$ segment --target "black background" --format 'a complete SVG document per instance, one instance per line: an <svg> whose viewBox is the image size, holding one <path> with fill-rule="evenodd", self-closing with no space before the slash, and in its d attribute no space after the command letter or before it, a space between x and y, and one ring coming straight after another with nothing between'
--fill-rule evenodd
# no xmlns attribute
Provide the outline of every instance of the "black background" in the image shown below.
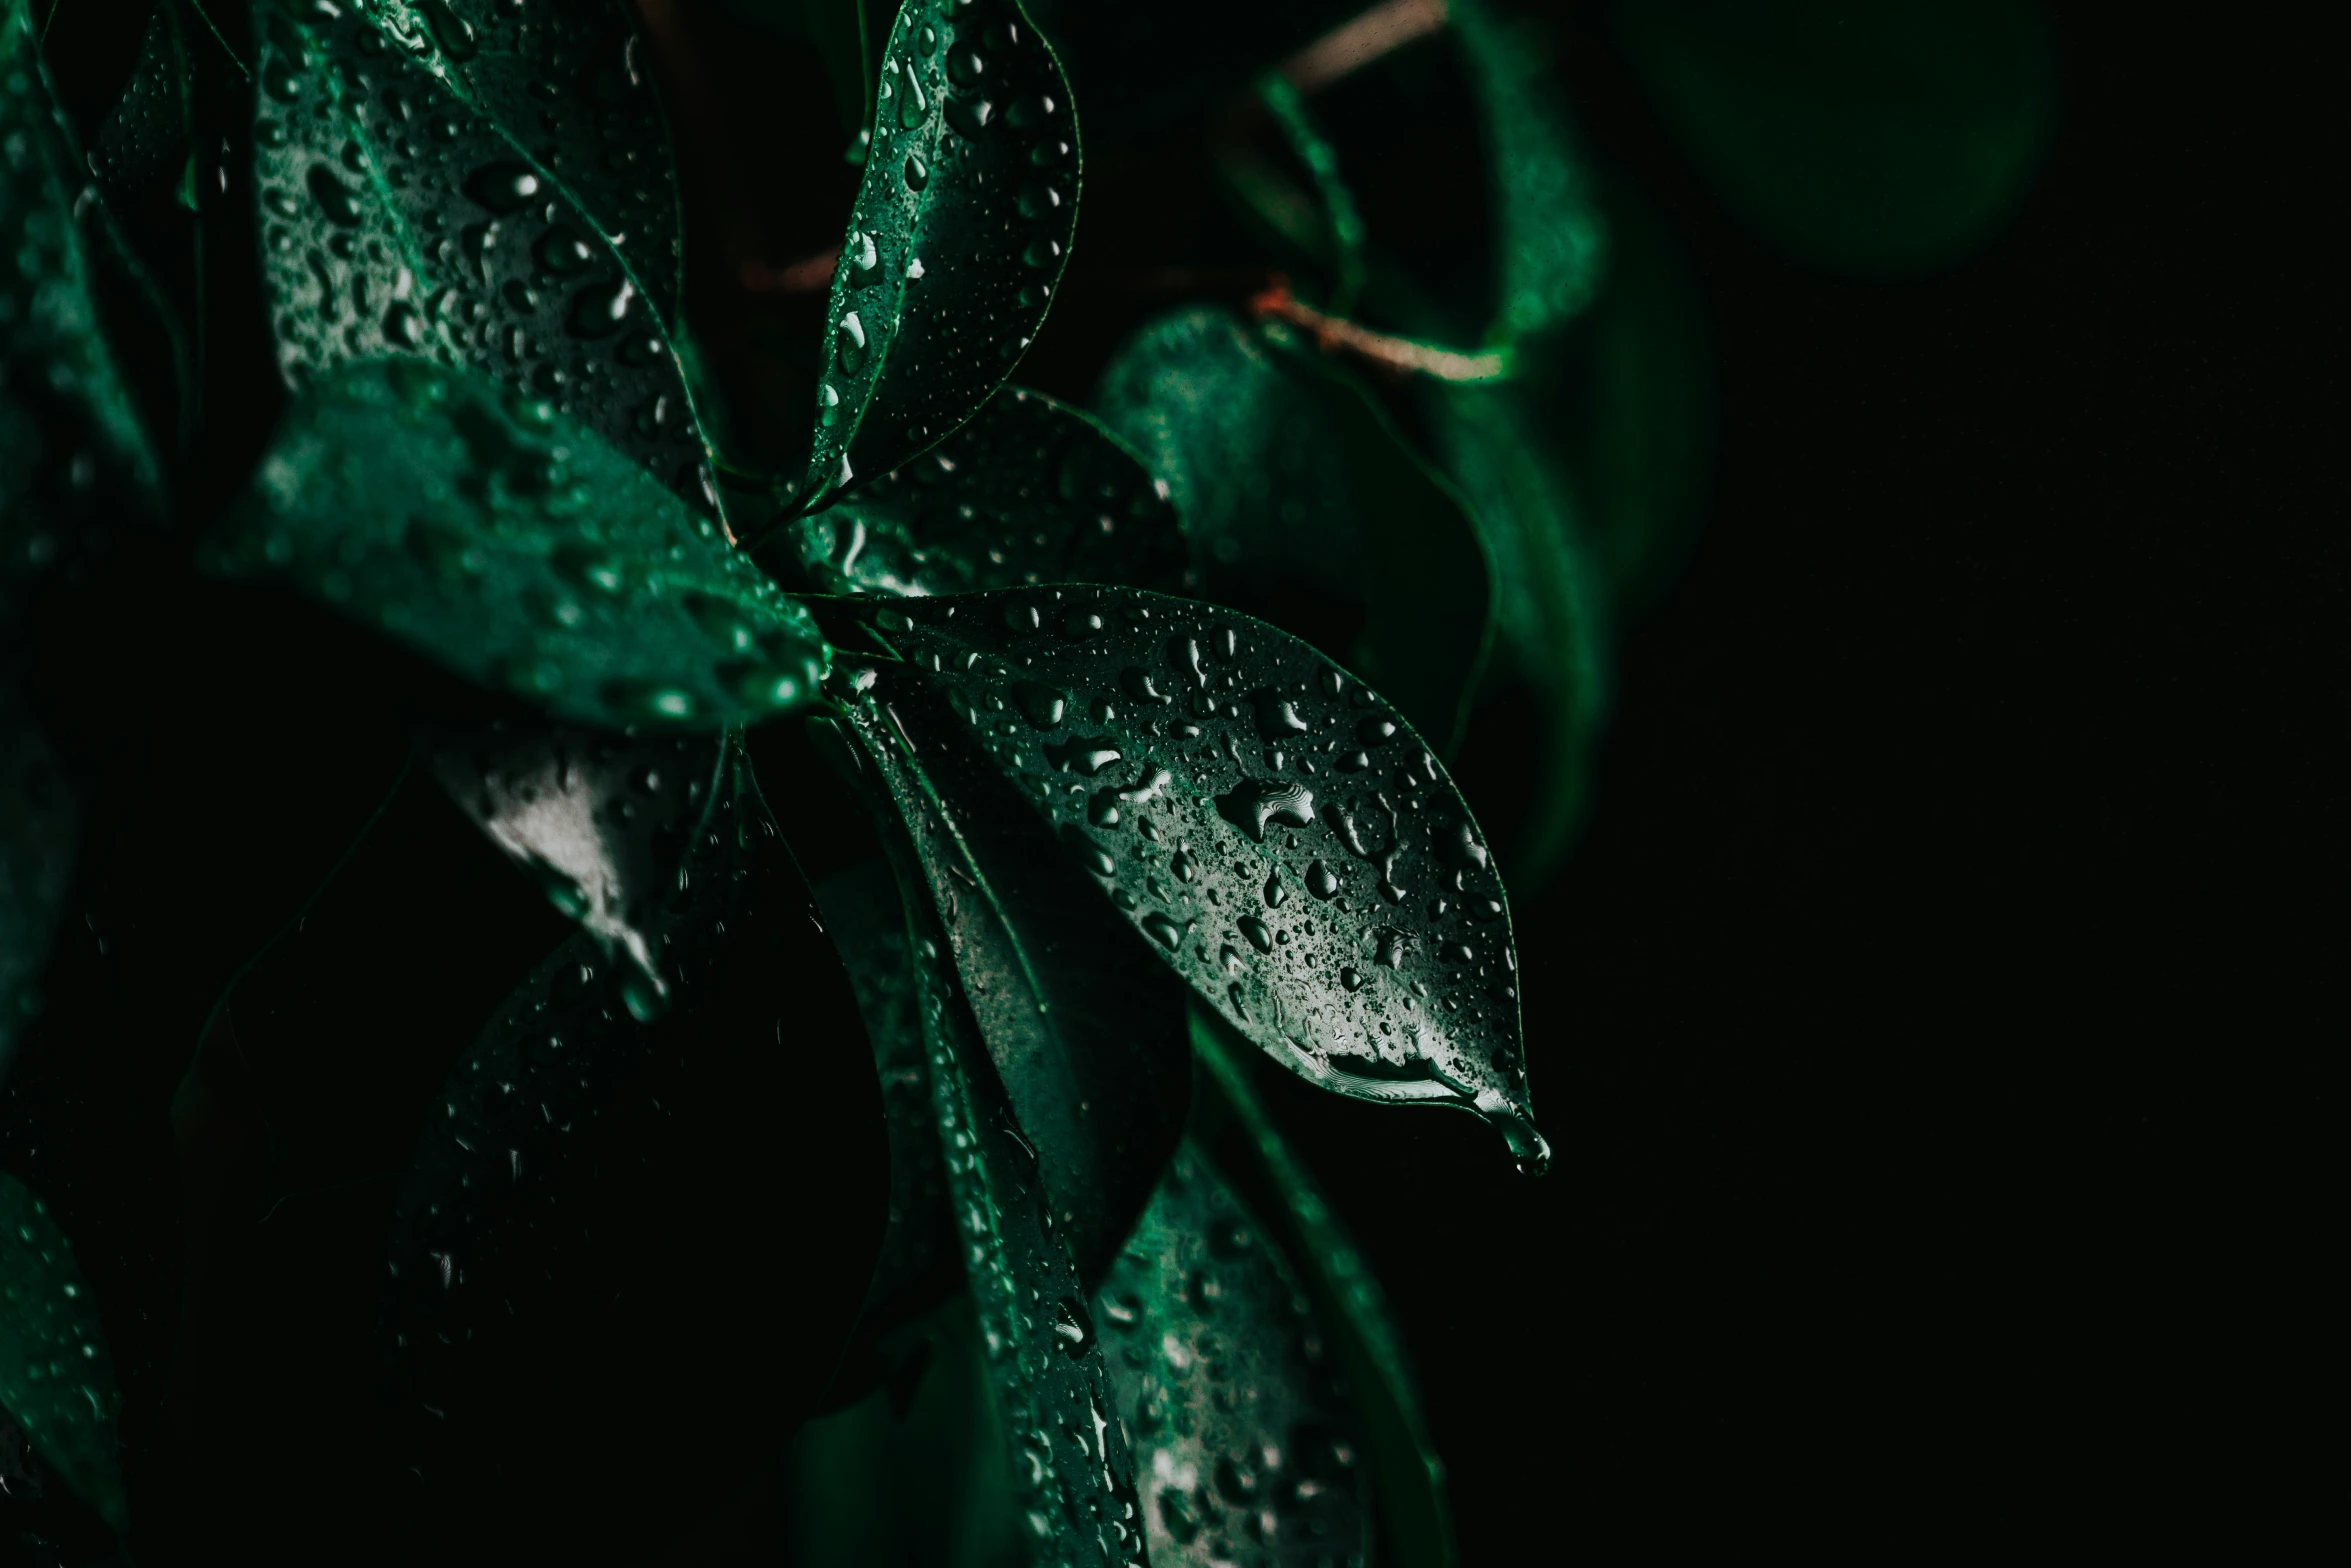
<svg viewBox="0 0 2351 1568"><path fill-rule="evenodd" d="M2309 1471L2289 1435L2302 1374L2289 1347L2309 1268L2275 1216L2308 1190L2317 1154L2293 1112L2301 1068L2340 1025L2331 926L2339 842L2317 755L2340 726L2339 307L2312 304L2327 255L2310 161L2328 137L2311 41L2232 12L2177 30L2144 14L2060 11L2061 125L2042 177L2009 229L1966 264L1906 283L1843 280L1782 261L1727 215L1654 116L1597 7L1553 7L1574 103L1597 158L1654 197L1696 270L1716 349L1721 422L1712 503L1690 561L1661 604L1622 638L1593 816L1563 876L1516 910L1536 1107L1561 1156L1546 1180L1517 1178L1490 1135L1464 1118L1386 1114L1299 1092L1281 1098L1408 1326L1470 1564L1640 1555L1692 1544L1896 1547L2054 1527L2117 1540L2215 1519L2258 1533Z"/></svg>

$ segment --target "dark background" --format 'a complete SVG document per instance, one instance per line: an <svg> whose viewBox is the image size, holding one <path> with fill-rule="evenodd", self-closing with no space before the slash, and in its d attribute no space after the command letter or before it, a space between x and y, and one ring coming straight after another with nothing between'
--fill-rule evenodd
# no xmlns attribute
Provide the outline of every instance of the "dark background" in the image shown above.
<svg viewBox="0 0 2351 1568"><path fill-rule="evenodd" d="M2225 1516L2238 1533L2274 1522L2231 1478L2262 1453L2263 1493L2291 1495L2309 1462L2271 1444L2299 1396L2288 1338L2306 1268L2273 1217L2311 1181L2317 1150L2295 1128L2293 1070L2340 1027L2334 912L2340 834L2321 799L2318 754L2340 725L2341 500L2333 474L2342 311L2310 304L2327 257L2308 161L2330 135L2310 41L2231 12L2180 30L2144 14L2060 9L2061 126L2040 180L2010 227L1966 264L1912 282L1852 282L1780 260L1715 201L1641 93L1599 6L1553 6L1562 62L1594 157L1650 194L1690 258L1711 323L1721 405L1713 501L1687 565L1659 606L1622 635L1593 814L1565 874L1516 912L1536 1106L1561 1156L1546 1180L1517 1178L1490 1135L1465 1118L1394 1115L1298 1091L1281 1101L1405 1319L1470 1564L1664 1552L1679 1544L1914 1543L2058 1524L2116 1539Z"/></svg>

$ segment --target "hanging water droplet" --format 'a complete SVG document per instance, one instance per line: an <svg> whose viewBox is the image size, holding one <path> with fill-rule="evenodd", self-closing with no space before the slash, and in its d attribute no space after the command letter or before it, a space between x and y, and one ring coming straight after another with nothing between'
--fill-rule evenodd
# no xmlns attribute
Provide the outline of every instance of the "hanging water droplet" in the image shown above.
<svg viewBox="0 0 2351 1568"><path fill-rule="evenodd" d="M956 97L948 100L945 110L945 116L950 127L965 139L977 139L983 132L994 115L994 106L989 100L966 97Z"/></svg>
<svg viewBox="0 0 2351 1568"><path fill-rule="evenodd" d="M907 72L907 79L899 96L898 120L902 129L913 130L921 125L928 111L929 102L914 72Z"/></svg>
<svg viewBox="0 0 2351 1568"><path fill-rule="evenodd" d="M1041 237L1030 242L1022 251L1022 259L1027 266L1038 269L1050 268L1058 263L1062 255L1062 247L1058 240L1047 237Z"/></svg>
<svg viewBox="0 0 2351 1568"><path fill-rule="evenodd" d="M868 343L866 331L857 312L852 311L843 315L836 329L836 356L843 374L855 375L865 363Z"/></svg>
<svg viewBox="0 0 2351 1568"><path fill-rule="evenodd" d="M861 289L880 281L884 275L875 237L869 233L854 233L843 248L848 267L848 279L852 289Z"/></svg>
<svg viewBox="0 0 2351 1568"><path fill-rule="evenodd" d="M1023 185L1016 199L1016 206L1022 216L1033 220L1045 217L1058 210L1063 205L1064 197L1058 187L1044 180L1033 180Z"/></svg>
<svg viewBox="0 0 2351 1568"><path fill-rule="evenodd" d="M904 181L909 191L919 193L927 186L929 175L928 166L918 154L909 154L904 163L903 172Z"/></svg>

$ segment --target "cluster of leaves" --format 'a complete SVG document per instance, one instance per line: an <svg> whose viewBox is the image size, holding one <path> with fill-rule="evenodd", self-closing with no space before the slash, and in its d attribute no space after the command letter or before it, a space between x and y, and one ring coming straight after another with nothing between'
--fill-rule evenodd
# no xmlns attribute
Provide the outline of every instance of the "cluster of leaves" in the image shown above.
<svg viewBox="0 0 2351 1568"><path fill-rule="evenodd" d="M673 0L160 0L119 80L85 103L31 0L0 0L0 1460L17 1537L62 1559L544 1557L998 1563L1450 1562L1444 1490L1378 1290L1260 1099L1269 1063L1343 1096L1469 1109L1538 1169L1509 913L1494 853L1446 770L1482 710L1532 732L1537 778L1506 853L1531 879L1558 863L1579 817L1611 616L1655 582L1690 511L1705 389L1685 304L1635 210L1606 224L1537 48L1474 0L1209 5L1193 18L1078 0L728 0L731 17L828 84L849 141L762 148L829 232L799 317L730 317L686 263L749 230ZM1092 412L1010 382L1071 274L1082 164L1073 75L1114 148L1189 147L1255 262L1187 272L1098 372ZM1363 169L1397 125L1469 127L1478 239L1434 253Z"/></svg>

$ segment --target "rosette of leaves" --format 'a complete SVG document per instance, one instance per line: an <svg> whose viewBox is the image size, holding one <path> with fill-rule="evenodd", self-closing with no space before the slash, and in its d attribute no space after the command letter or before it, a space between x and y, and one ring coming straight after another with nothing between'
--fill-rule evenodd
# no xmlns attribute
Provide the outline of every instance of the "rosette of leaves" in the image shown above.
<svg viewBox="0 0 2351 1568"><path fill-rule="evenodd" d="M1201 592L1173 477L1106 422L1007 381L1047 317L1074 237L1081 147L1069 81L1021 0L906 0L880 29L827 13L806 36L861 40L862 165L824 304L804 473L776 476L756 509L718 481L713 391L689 373L661 16L592 0L281 0L157 12L93 164L22 0L0 20L0 450L9 454L0 524L0 1018L2 1199L22 1244L0 1254L0 1404L81 1553L143 1560L722 1559L735 1548L1064 1563L1267 1561L1449 1561L1443 1501L1397 1338L1337 1225L1252 1097L1242 1053L1354 1099L1469 1109L1539 1169L1509 911L1490 847L1442 762L1486 612L1431 633L1427 658L1363 644L1408 694L1393 701L1314 645ZM176 178L203 264L140 253L187 230L113 225L112 202ZM1296 439L1387 451L1386 415L1337 383ZM1459 518L1448 483L1410 464L1411 504ZM951 1529L914 1517L909 1487L953 1490Z"/></svg>

